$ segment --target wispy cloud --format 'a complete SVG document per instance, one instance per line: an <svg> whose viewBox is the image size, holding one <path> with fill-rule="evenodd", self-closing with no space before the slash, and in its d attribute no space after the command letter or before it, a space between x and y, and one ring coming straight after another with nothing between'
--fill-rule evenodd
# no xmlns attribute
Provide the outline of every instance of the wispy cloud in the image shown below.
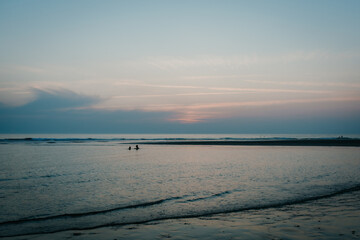
<svg viewBox="0 0 360 240"><path fill-rule="evenodd" d="M302 99L280 100L258 101L233 102L216 103L204 104L200 104L188 106L186 108L194 110L199 109L206 109L234 107L251 106L266 106L283 104L298 103L304 103L325 102L351 102L355 101L356 102L360 101L360 97L343 97L341 98L328 98L306 99Z"/></svg>
<svg viewBox="0 0 360 240"><path fill-rule="evenodd" d="M332 59L346 59L359 57L359 54L357 54L346 52L331 52L316 50L312 51L297 51L284 54L270 55L251 54L245 55L223 56L208 55L191 57L175 57L167 56L149 57L144 60L145 64L164 70L165 69L191 68L206 67L214 67L237 68L243 66L248 66L262 64L284 64L301 61L325 60Z"/></svg>
<svg viewBox="0 0 360 240"><path fill-rule="evenodd" d="M175 85L157 84L151 84L138 81L122 81L120 82L115 82L114 85L123 86L131 86L142 87L161 88L168 88L185 89L199 89L204 88L204 87L188 85Z"/></svg>
<svg viewBox="0 0 360 240"><path fill-rule="evenodd" d="M223 95L238 94L238 92L196 92L192 93L186 93L168 94L157 94L139 95L127 95L115 96L111 98L135 98L133 99L140 98L160 98L165 97L184 96L202 96L219 95Z"/></svg>
<svg viewBox="0 0 360 240"><path fill-rule="evenodd" d="M246 77L249 77L249 75L244 76L234 75L194 75L192 76L187 76L183 77L183 79L190 80L211 80L216 79L214 80L231 79L238 79ZM255 75L250 75L253 76Z"/></svg>
<svg viewBox="0 0 360 240"><path fill-rule="evenodd" d="M262 107L280 105L302 104L321 103L350 102L360 102L360 97L339 97L337 98L326 98L304 99L279 100L257 101L226 102L218 103L194 104L190 105L174 104L152 105L147 106L144 110L149 111L162 111L173 112L175 113L173 117L168 120L171 121L176 121L184 123L189 123L200 122L212 119L232 117L240 112L245 107Z"/></svg>
<svg viewBox="0 0 360 240"><path fill-rule="evenodd" d="M138 82L118 82L114 85L135 86L139 87L162 88L185 89L197 89L212 90L221 91L242 92L265 93L318 93L316 94L323 93L330 93L333 91L327 90L309 90L303 89L305 90L299 89L278 89L280 88L275 89L269 88L246 88L224 87L209 87L205 86L183 85L168 85L154 84L150 84ZM229 94L225 92L224 92L223 94ZM211 94L217 94L215 93L208 93ZM159 96L161 95L156 95ZM163 95L166 96L168 95ZM138 96L133 96L136 97Z"/></svg>
<svg viewBox="0 0 360 240"><path fill-rule="evenodd" d="M311 90L291 89L274 89L256 88L210 88L208 89L215 90L225 91L238 92L243 92L262 93L310 93L321 94L330 93L334 91L322 90Z"/></svg>
<svg viewBox="0 0 360 240"><path fill-rule="evenodd" d="M303 86L322 87L328 86L331 87L343 87L356 88L360 88L360 83L339 82L316 82L296 81L277 81L259 80L244 80L247 82L257 83L264 84L278 85L297 86Z"/></svg>

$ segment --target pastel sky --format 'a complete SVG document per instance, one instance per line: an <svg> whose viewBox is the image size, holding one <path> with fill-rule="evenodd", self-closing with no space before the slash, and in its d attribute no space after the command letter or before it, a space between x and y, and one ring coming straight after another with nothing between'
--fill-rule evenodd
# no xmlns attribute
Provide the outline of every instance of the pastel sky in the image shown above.
<svg viewBox="0 0 360 240"><path fill-rule="evenodd" d="M360 134L360 0L309 0L240 1L184 0L178 1L154 0L93 1L1 0L0 8L0 133L42 132L47 133L207 133L309 133Z"/></svg>

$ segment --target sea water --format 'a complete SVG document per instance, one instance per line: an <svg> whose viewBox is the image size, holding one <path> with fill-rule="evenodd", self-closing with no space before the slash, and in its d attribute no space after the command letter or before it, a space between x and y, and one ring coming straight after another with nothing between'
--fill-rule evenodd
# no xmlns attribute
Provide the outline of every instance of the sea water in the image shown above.
<svg viewBox="0 0 360 240"><path fill-rule="evenodd" d="M133 135L129 136L119 135L92 136L86 135L58 135L6 136L0 137L0 237L48 233L77 229L90 229L100 227L141 223L156 220L204 216L219 213L227 213L252 209L262 209L300 203L360 189L360 147L247 146L140 145L140 150L128 150L128 146L134 146L139 141L186 139L261 139L265 136L173 135ZM267 136L264 138L294 138L299 136Z"/></svg>

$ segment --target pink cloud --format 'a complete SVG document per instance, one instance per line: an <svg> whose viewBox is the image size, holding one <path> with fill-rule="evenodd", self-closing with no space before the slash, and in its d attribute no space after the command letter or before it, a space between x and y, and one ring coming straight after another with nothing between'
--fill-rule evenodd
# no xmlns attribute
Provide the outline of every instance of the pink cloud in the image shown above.
<svg viewBox="0 0 360 240"><path fill-rule="evenodd" d="M207 104L183 105L169 105L161 110L172 111L176 113L173 118L167 120L171 121L175 121L183 123L192 123L205 121L211 119L228 118L242 113L243 109L249 107L260 107L282 105L305 104L318 103L322 103L349 102L360 102L360 97L344 97L340 98L331 98L309 99L278 100L262 101L236 102L211 103Z"/></svg>

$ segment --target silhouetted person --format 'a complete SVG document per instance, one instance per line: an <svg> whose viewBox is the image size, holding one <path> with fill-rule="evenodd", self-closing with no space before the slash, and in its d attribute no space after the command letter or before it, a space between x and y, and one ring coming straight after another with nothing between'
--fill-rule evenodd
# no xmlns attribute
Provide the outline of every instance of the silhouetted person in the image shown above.
<svg viewBox="0 0 360 240"><path fill-rule="evenodd" d="M129 145L128 150L131 150L131 146L130 147Z"/></svg>
<svg viewBox="0 0 360 240"><path fill-rule="evenodd" d="M137 144L135 148L137 151L139 148Z"/></svg>

